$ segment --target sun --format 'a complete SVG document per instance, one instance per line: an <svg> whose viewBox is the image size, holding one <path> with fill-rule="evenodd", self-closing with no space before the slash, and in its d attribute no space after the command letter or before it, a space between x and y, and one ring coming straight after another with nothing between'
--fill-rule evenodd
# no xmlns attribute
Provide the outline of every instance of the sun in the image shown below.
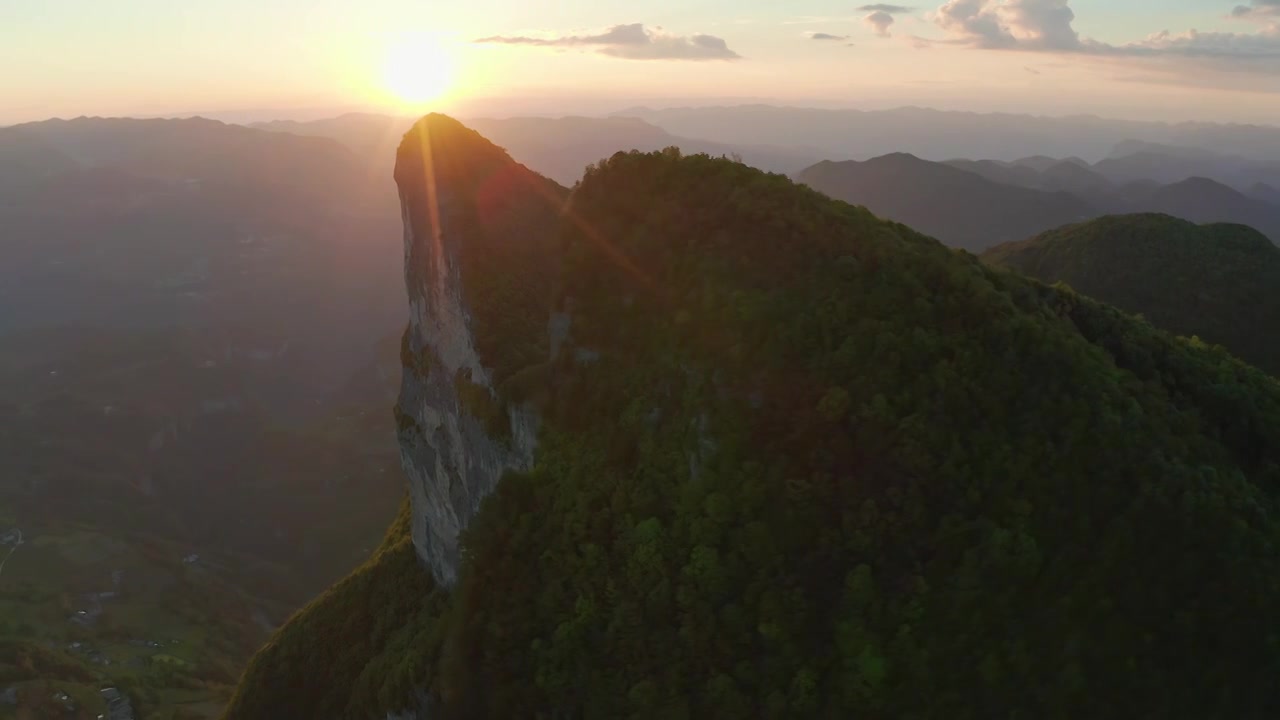
<svg viewBox="0 0 1280 720"><path fill-rule="evenodd" d="M401 38L388 47L383 74L385 88L402 103L409 105L420 105L440 100L451 89L454 79L454 69L452 59L438 39L428 35L420 34Z"/></svg>

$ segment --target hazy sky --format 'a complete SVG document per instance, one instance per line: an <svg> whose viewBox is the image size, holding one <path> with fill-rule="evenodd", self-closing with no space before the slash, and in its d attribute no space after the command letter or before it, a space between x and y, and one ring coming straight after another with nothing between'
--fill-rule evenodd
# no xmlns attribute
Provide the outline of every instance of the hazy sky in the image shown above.
<svg viewBox="0 0 1280 720"><path fill-rule="evenodd" d="M428 106L465 114L602 112L641 102L657 105L757 99L796 104L873 108L910 104L969 110L1005 110L1060 114L1086 112L1127 117L1275 122L1280 116L1280 0L964 0L876 3L823 0L545 0L0 0L0 124L55 116L176 113L278 108L282 116L313 109L368 107L418 112Z"/></svg>

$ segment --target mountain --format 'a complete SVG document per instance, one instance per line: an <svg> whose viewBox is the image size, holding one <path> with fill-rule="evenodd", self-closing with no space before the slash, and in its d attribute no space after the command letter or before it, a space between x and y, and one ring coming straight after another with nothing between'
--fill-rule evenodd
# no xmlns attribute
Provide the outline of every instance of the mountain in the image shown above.
<svg viewBox="0 0 1280 720"><path fill-rule="evenodd" d="M907 228L797 184L726 160L671 152L616 154L591 168L571 192L519 165L477 133L443 116L427 116L405 135L395 169L404 204L406 280L412 308L397 425L411 497L374 558L295 615L253 659L226 717L792 717L1267 717L1276 715L1280 588L1280 385L1221 350L1177 339L1108 305L986 265Z"/></svg>
<svg viewBox="0 0 1280 720"><path fill-rule="evenodd" d="M1026 158L1012 163L1005 163L989 160L949 160L944 164L979 175L994 182L1054 192L1069 192L1097 207L1104 208L1114 206L1118 202L1116 186L1104 176L1092 170L1088 164L1076 158L1061 160L1050 158Z"/></svg>
<svg viewBox="0 0 1280 720"><path fill-rule="evenodd" d="M1255 184L1249 189L1248 196L1274 205L1280 206L1280 189L1266 183L1259 182Z"/></svg>
<svg viewBox="0 0 1280 720"><path fill-rule="evenodd" d="M786 107L755 104L711 107L627 108L614 115L639 118L679 136L714 138L725 143L787 145L802 137L805 144L824 150L828 159L843 157L865 159L893 152L905 152L936 161L959 157L980 157L1008 162L1031 156L1057 158L1075 156L1097 160L1108 156L1115 145L1129 139L1193 147L1269 161L1280 161L1280 127L1125 121L1088 116L1049 117L1001 113L970 113L911 107L872 111Z"/></svg>
<svg viewBox="0 0 1280 720"><path fill-rule="evenodd" d="M1068 163L1082 167L1089 168L1089 163L1077 157L1073 157L1065 159L1054 158L1042 155L1034 155L1017 159L1007 164L1014 167L1023 167L1033 170L1037 173L1042 173L1062 163Z"/></svg>
<svg viewBox="0 0 1280 720"><path fill-rule="evenodd" d="M903 223L955 247L979 251L996 244L1026 237L1058 224L1074 222L1098 215L1100 211L1077 197L1064 193L1053 193L999 183L946 164L929 162L908 154L896 153L867 161L823 162L802 171L796 179L836 199L864 206L878 215Z"/></svg>
<svg viewBox="0 0 1280 720"><path fill-rule="evenodd" d="M1194 177L1177 183L1160 187L1149 193L1141 193L1135 202L1145 211L1169 214L1199 223L1227 222L1251 226L1271 238L1273 242L1280 241L1280 206L1252 198L1222 184L1206 178Z"/></svg>
<svg viewBox="0 0 1280 720"><path fill-rule="evenodd" d="M1045 190L1071 192L1086 198L1102 202L1101 198L1114 191L1114 185L1108 178L1092 169L1087 165L1069 159L1050 165L1041 171L1038 187Z"/></svg>
<svg viewBox="0 0 1280 720"><path fill-rule="evenodd" d="M1244 189L1258 183L1280 183L1280 162L1266 154L1248 157L1194 147L1130 140L1116 144L1109 157L1093 165L1094 170L1118 183L1125 183L1141 180L1154 180L1161 183L1175 183L1194 177L1206 177L1235 188Z"/></svg>
<svg viewBox="0 0 1280 720"><path fill-rule="evenodd" d="M1025 187L1038 188L1041 181L1041 171L1029 167L990 160L979 160L955 159L944 161L946 165L978 175L994 182Z"/></svg>
<svg viewBox="0 0 1280 720"><path fill-rule="evenodd" d="M1152 181L1115 185L1100 174L1069 159L1048 163L1033 163L1044 170L993 161L954 160L943 163L928 162L907 154L897 153L866 161L822 162L797 174L797 179L834 198L865 206L880 216L903 223L935 237L952 246L979 252L1000 243L1021 240L1056 227L1111 213L1164 213L1196 222L1223 222L1250 225L1273 239L1280 238L1280 206L1248 196L1208 178L1192 178L1165 186Z"/></svg>
<svg viewBox="0 0 1280 720"><path fill-rule="evenodd" d="M1272 330L1280 325L1280 249L1256 231L1243 225L1221 224L1200 225L1165 215L1151 214L1107 217L1050 231L1027 240L998 246L983 253L982 260L1010 268L1048 283L1066 282L1079 292L1133 313L1139 313L1162 329L1221 345L1244 360L1280 377L1280 344Z"/></svg>
<svg viewBox="0 0 1280 720"><path fill-rule="evenodd" d="M1234 189L1247 191L1249 197L1274 203L1274 198L1266 189L1280 183L1280 162L1256 160L1199 148L1129 139L1116 144L1107 157L1092 165L1076 157L1060 159L1039 155L1008 162L993 160L947 160L946 164L983 176L992 181L1044 190L1071 192L1097 206L1118 212L1158 209L1134 206L1134 199L1142 200L1141 188L1177 184L1193 178L1204 178Z"/></svg>
<svg viewBox="0 0 1280 720"><path fill-rule="evenodd" d="M1221 176L1221 167L1210 169L1206 167L1215 164L1203 157L1178 154L1170 154L1148 150L1143 150L1117 157L1111 157L1101 160L1093 166L1096 171L1116 182L1123 183L1139 180L1154 180L1161 183L1171 183L1178 182L1197 175L1210 175Z"/></svg>
<svg viewBox="0 0 1280 720"><path fill-rule="evenodd" d="M572 184L581 178L585 167L616 152L629 150L652 151L675 146L687 153L704 153L716 156L739 156L746 164L768 171L786 173L796 172L825 157L822 152L785 143L776 145L727 143L705 139L675 136L656 126L633 118L592 118L568 117L555 119L536 118L476 119L468 121L471 126L509 151L516 160L563 184Z"/></svg>
<svg viewBox="0 0 1280 720"><path fill-rule="evenodd" d="M1277 127L1269 125L1237 124L1225 124L1197 122L1174 124L1170 142L1180 146L1209 149L1214 152L1275 162L1280 159L1277 153Z"/></svg>
<svg viewBox="0 0 1280 720"><path fill-rule="evenodd" d="M0 128L0 147L23 143L30 147L45 146L84 169L108 167L128 175L181 183L199 183L208 191L231 192L271 185L277 198L284 195L310 201L349 195L358 187L354 156L337 144L295 136L278 136L201 118L144 120L125 118L79 118L72 120L52 120ZM360 193L350 196L353 206L362 201ZM331 181L341 179L336 187Z"/></svg>
<svg viewBox="0 0 1280 720"><path fill-rule="evenodd" d="M1192 162L1212 162L1224 160L1244 160L1239 157L1198 147L1194 147L1132 139L1128 139L1117 143L1112 149L1109 155L1110 159L1118 159L1146 153L1162 156L1171 159L1177 159Z"/></svg>
<svg viewBox="0 0 1280 720"><path fill-rule="evenodd" d="M789 145L738 145L677 136L639 119L575 117L551 118L518 117L514 118L478 118L469 120L470 124L509 152L516 160L565 185L571 185L580 179L587 166L618 151L635 150L650 151L675 146L686 152L739 157L748 164L765 170L788 173L797 171L823 158L821 151ZM254 125L259 129L325 137L344 143L362 157L368 158L379 173L389 176L399 138L413 120L368 114L351 114L335 118L309 122L279 121Z"/></svg>

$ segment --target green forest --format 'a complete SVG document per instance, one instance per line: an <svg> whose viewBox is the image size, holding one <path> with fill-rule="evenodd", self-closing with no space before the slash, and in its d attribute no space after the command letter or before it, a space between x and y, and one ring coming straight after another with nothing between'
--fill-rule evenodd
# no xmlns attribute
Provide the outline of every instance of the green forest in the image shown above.
<svg viewBox="0 0 1280 720"><path fill-rule="evenodd" d="M489 303L472 317L486 362L536 387L502 403L536 401L544 423L533 469L506 476L463 535L464 561L456 588L436 588L414 554L407 507L372 559L295 615L253 659L228 710L227 719L373 718L415 707L435 718L1259 718L1280 716L1280 514L1280 384L1218 347L1172 335L1144 320L1074 292L1015 274L799 184L722 158L673 151L618 154L587 170L551 226L554 273L509 283L526 297L509 329L517 349L538 341L551 311L572 312L572 333L548 367L537 353L502 352L503 303ZM506 172L490 144L446 117L432 116L401 146L401 161L433 153L441 187L484 187L475 175ZM547 187L508 182L512 201L493 205L480 191L460 198L473 224L528 207ZM467 254L463 278L513 268L500 242ZM499 218L474 234L508 226Z"/></svg>
<svg viewBox="0 0 1280 720"><path fill-rule="evenodd" d="M1274 375L1280 375L1280 340L1274 332L1280 325L1280 250L1259 232L1247 226L1223 223L1200 225L1166 215L1144 214L1106 217L1053 230L1027 240L998 246L982 254L983 259L1049 283L1063 282L1082 293L1132 313L1139 313L1163 330L1224 346L1242 359Z"/></svg>

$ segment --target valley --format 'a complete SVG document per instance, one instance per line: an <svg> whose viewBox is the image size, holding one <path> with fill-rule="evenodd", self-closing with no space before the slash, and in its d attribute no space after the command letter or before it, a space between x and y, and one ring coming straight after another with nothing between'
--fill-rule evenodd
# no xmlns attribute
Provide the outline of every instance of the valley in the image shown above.
<svg viewBox="0 0 1280 720"><path fill-rule="evenodd" d="M398 242L398 231L379 209L387 207L340 146L321 148L208 122L84 121L0 130L0 149L41 148L40 174L5 164L0 202L0 382L0 526L21 532L0 572L0 717L98 717L112 702L139 718L214 718L220 715L245 661L298 606L369 556L403 492L390 408L398 382L399 306L395 254L371 250ZM329 213L313 205L331 191L347 200ZM295 167L310 186L275 173Z"/></svg>

